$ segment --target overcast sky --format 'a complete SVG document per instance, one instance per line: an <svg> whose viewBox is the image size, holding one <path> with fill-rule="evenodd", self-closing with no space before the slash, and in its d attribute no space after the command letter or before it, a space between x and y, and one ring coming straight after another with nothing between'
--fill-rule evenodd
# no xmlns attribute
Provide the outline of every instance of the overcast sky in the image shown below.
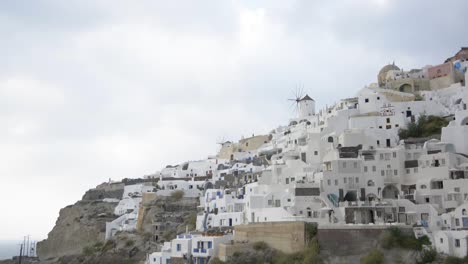
<svg viewBox="0 0 468 264"><path fill-rule="evenodd" d="M204 158L217 152L216 142L222 138L236 140L245 135L267 133L278 125L286 123L292 114L287 100L298 83L322 106L355 94L361 87L376 80L377 73L382 66L393 61L405 69L440 63L468 43L468 1L343 0L339 1L220 1L169 1L23 0L2 0L0 4L0 169L1 180L0 209L0 239L20 239L29 233L36 239L43 239L52 228L61 208L80 199L85 191L111 178L139 177L153 172L166 165Z"/></svg>

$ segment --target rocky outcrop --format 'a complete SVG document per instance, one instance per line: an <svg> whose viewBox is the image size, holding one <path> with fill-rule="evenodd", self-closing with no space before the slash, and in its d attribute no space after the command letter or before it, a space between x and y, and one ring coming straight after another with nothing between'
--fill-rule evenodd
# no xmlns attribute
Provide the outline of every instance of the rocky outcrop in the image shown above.
<svg viewBox="0 0 468 264"><path fill-rule="evenodd" d="M86 246L100 241L104 241L105 229L105 225L106 221L111 221L116 217L112 214L117 203L109 203L95 200L93 201L80 201L74 204L61 209L56 224L49 234L47 239L38 243L37 248L37 253L41 261L69 255L81 254L82 250Z"/></svg>
<svg viewBox="0 0 468 264"><path fill-rule="evenodd" d="M161 243L165 241L170 241L177 234L185 232L186 228L190 230L195 229L196 213L196 209L198 205L198 198L185 198L175 199L171 197L165 197L157 196L148 201L144 201L140 210L138 229L140 232L151 238L152 241L156 243Z"/></svg>
<svg viewBox="0 0 468 264"><path fill-rule="evenodd" d="M109 199L122 199L123 194L125 185L122 183L104 183L100 185L93 189L88 190L83 197L82 200L100 200L108 198Z"/></svg>
<svg viewBox="0 0 468 264"><path fill-rule="evenodd" d="M39 242L37 246L37 253L42 264L72 264L76 263L87 264L98 263L102 264L109 263L115 264L124 263L143 263L147 252L153 252L159 250L162 243L171 240L176 234L184 232L187 226L190 230L195 229L196 211L199 202L198 198L186 198L182 196L166 197L159 196L154 193L145 194L139 212L138 230L132 233L124 232L119 232L111 240L105 241L105 234L106 222L110 222L117 218L113 213L117 203L104 202L103 200L108 198L115 199L121 199L125 183L104 183L86 192L81 201L61 209L59 216L54 227L46 240Z"/></svg>

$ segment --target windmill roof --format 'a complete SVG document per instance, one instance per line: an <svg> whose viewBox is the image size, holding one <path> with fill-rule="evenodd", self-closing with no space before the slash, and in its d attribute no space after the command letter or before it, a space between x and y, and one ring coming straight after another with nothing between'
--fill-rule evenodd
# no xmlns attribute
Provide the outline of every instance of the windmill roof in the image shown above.
<svg viewBox="0 0 468 264"><path fill-rule="evenodd" d="M309 100L314 101L311 97L306 94L302 99L299 100L302 101Z"/></svg>

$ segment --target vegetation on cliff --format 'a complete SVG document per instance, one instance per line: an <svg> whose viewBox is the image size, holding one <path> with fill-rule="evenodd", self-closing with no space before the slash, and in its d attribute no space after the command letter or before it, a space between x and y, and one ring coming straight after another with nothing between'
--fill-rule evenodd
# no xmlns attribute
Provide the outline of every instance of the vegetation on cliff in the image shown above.
<svg viewBox="0 0 468 264"><path fill-rule="evenodd" d="M442 117L429 115L430 116L421 115L416 122L408 124L407 129L399 129L399 135L400 139L416 138L431 137L429 136L440 135L442 127L447 126L449 122Z"/></svg>

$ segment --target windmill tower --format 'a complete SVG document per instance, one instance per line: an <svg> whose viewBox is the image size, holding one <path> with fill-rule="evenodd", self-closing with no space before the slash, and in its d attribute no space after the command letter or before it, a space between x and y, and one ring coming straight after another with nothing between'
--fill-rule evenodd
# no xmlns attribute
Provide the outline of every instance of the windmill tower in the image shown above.
<svg viewBox="0 0 468 264"><path fill-rule="evenodd" d="M312 116L315 115L315 102L311 97L306 94L305 93L303 87L296 87L296 88L293 93L294 94L294 98L287 100L292 101L292 107L294 107L294 111L297 115L299 119L304 119Z"/></svg>
<svg viewBox="0 0 468 264"><path fill-rule="evenodd" d="M299 118L301 119L313 116L314 114L315 116L315 101L310 97L306 94L305 96L301 98L298 104L299 106Z"/></svg>

